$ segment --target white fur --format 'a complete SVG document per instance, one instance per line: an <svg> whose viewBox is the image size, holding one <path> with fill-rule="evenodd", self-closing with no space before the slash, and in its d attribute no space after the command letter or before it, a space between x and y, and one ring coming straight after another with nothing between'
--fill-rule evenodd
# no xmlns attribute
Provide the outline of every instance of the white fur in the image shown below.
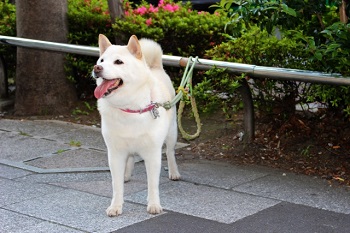
<svg viewBox="0 0 350 233"><path fill-rule="evenodd" d="M176 111L175 107L167 111L163 107L158 108L161 117L154 119L150 112L140 113L128 113L119 109L143 109L153 101L161 103L171 100L174 96L175 92L169 77L162 68L162 50L158 44L150 40L142 40L138 41L136 37L131 37L127 46L121 46L111 45L106 37L100 34L99 43L101 56L96 64L103 67L103 71L98 73L97 84L101 86L102 78L109 79L122 78L124 84L109 95L98 100L98 109L101 115L102 134L108 149L108 159L112 177L113 197L111 204L106 211L108 216L116 216L122 214L124 182L130 179L134 163L133 155L138 154L144 159L147 172L148 186L148 202L147 211L153 215L162 212L159 196L159 180L161 168L161 151L164 141L167 147L166 151L169 170L169 178L177 181L180 177L175 159L175 147L177 136ZM122 60L123 64L113 64L116 59Z"/></svg>

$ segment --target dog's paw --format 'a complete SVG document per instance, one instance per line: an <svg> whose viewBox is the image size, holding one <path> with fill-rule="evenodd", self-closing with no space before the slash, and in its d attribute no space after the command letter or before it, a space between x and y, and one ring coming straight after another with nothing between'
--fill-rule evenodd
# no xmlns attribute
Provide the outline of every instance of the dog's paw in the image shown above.
<svg viewBox="0 0 350 233"><path fill-rule="evenodd" d="M169 179L175 181L176 181L180 180L181 176L179 173L180 172L176 172L174 173L169 173Z"/></svg>
<svg viewBox="0 0 350 233"><path fill-rule="evenodd" d="M151 214L158 214L162 213L163 210L160 204L149 204L147 207L147 212Z"/></svg>
<svg viewBox="0 0 350 233"><path fill-rule="evenodd" d="M107 215L110 217L114 217L122 214L122 206L111 206L113 205L109 206L106 210Z"/></svg>
<svg viewBox="0 0 350 233"><path fill-rule="evenodd" d="M129 176L124 176L124 183L128 183L130 181L131 177Z"/></svg>

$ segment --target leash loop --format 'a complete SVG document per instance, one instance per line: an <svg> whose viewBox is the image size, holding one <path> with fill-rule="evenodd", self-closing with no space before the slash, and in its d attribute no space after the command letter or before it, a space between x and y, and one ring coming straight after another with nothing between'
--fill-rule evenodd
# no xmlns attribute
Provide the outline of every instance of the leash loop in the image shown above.
<svg viewBox="0 0 350 233"><path fill-rule="evenodd" d="M178 112L178 126L183 138L187 140L192 140L198 137L201 131L201 124L195 99L194 95L191 93L193 92L192 87L192 80L193 70L195 65L198 61L198 56L194 57L189 57L182 79L179 87L176 92L176 96L170 101L162 103L155 103L157 107L161 106L167 110L171 109L174 106L180 101ZM197 127L196 133L192 135L188 133L183 129L182 124L182 116L184 108L187 103L183 100L185 95L190 101L192 108L192 112L193 112Z"/></svg>
<svg viewBox="0 0 350 233"><path fill-rule="evenodd" d="M195 65L198 61L198 56L193 59L192 57L189 57L183 76L179 87L177 91L177 95L175 97L173 101L171 101L170 105L173 106L178 102L180 101L177 117L179 130L182 135L183 138L187 140L192 140L198 137L201 131L201 124L197 107L194 95L193 96L192 84L192 80L193 70ZM197 130L195 134L190 134L186 132L183 128L182 123L182 116L186 103L183 97L186 96L190 101L196 124L197 128Z"/></svg>

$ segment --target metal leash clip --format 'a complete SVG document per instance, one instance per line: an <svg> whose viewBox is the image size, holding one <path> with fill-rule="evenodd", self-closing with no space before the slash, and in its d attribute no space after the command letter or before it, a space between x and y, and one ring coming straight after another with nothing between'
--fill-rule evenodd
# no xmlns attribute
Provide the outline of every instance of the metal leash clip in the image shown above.
<svg viewBox="0 0 350 233"><path fill-rule="evenodd" d="M160 114L158 110L159 106L159 104L154 102L151 102L152 106L153 105L155 106L150 110L152 111L150 111L153 118L156 119L161 116L160 115Z"/></svg>

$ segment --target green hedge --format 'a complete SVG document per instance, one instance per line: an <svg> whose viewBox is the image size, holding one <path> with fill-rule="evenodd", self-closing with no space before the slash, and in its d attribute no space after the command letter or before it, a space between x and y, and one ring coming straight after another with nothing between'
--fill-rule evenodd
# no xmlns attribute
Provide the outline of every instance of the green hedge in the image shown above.
<svg viewBox="0 0 350 233"><path fill-rule="evenodd" d="M279 39L274 36L269 35L264 29L263 31L258 27L253 25L250 30L244 33L237 39L224 42L212 49L207 51L206 56L216 60L258 65L260 66L281 67L285 67L297 69L310 69L312 65L308 63L308 56L303 43L297 41L292 34ZM308 91L301 91L298 84L294 82L281 82L270 79L254 79L254 89L255 101L262 111L270 113L276 108L283 108L285 113L290 113L294 111L295 103L293 99L298 96L299 101L306 102ZM287 104L286 100L290 101Z"/></svg>
<svg viewBox="0 0 350 233"><path fill-rule="evenodd" d="M125 16L121 19L117 19L113 26L116 36L120 37L125 43L133 33L141 38L145 37L153 39L162 45L164 53L179 56L196 56L203 57L204 51L222 42L223 38L223 31L227 18L218 14L211 14L207 12L199 12L191 9L191 6L188 2L187 4L175 3L170 0L162 1L156 6L143 2L139 5L134 6L128 2L124 2Z"/></svg>
<svg viewBox="0 0 350 233"><path fill-rule="evenodd" d="M112 25L108 10L107 1L97 0L68 0L68 21L69 29L68 42L72 44L94 46L98 46L98 34L104 34L111 39L112 35ZM91 77L92 66L96 63L97 57L90 57L79 55L71 54L67 56L67 64L66 66L68 79L75 83L78 96L82 99L93 99L93 89L95 88L95 84Z"/></svg>
<svg viewBox="0 0 350 233"><path fill-rule="evenodd" d="M206 12L199 12L192 10L190 4L175 3L171 1L161 1L156 7L144 2L137 5L127 1L124 2L125 16L121 19L117 19L115 23L111 22L108 11L107 1L95 0L80 1L78 0L69 0L69 9L68 13L69 25L69 42L75 44L92 45L97 46L97 35L101 33L104 34L112 41L115 36L125 44L131 35L135 35L141 38L148 38L153 39L160 43L165 54L170 54L180 56L187 56L192 55L203 56L206 49L209 49L218 44L223 40L222 32L227 18L216 14L210 14ZM91 80L90 75L90 69L97 59L74 55L68 55L69 64L67 67L70 79L76 83L79 96L83 98L92 98L94 84ZM174 77L175 83L178 83L180 76L179 69L175 69L167 68L170 75Z"/></svg>
<svg viewBox="0 0 350 233"><path fill-rule="evenodd" d="M345 76L350 76L350 24L339 23L338 4L342 1L333 1L331 5L319 4L318 0L292 0L288 1L248 0L224 0L217 5L219 11L223 14L227 14L230 18L226 26L226 30L228 41L207 52L207 56L219 60L232 61L265 66L270 66L310 70L341 74ZM262 110L282 109L281 113L294 113L295 98L301 102L320 101L328 104L333 112L337 111L343 114L346 118L350 118L350 87L325 85L302 85L296 82L282 82L265 79L255 79L257 98ZM276 28L280 29L281 40L273 35ZM267 14L270 10L274 14ZM279 17L268 17L278 15ZM293 11L289 6L293 7Z"/></svg>
<svg viewBox="0 0 350 233"><path fill-rule="evenodd" d="M8 0L5 0L0 2L0 35L12 36L16 36L16 10L14 5L8 3ZM10 83L14 82L15 75L16 55L16 49L17 48L4 45L0 45L0 55L4 57L8 71L8 74Z"/></svg>

